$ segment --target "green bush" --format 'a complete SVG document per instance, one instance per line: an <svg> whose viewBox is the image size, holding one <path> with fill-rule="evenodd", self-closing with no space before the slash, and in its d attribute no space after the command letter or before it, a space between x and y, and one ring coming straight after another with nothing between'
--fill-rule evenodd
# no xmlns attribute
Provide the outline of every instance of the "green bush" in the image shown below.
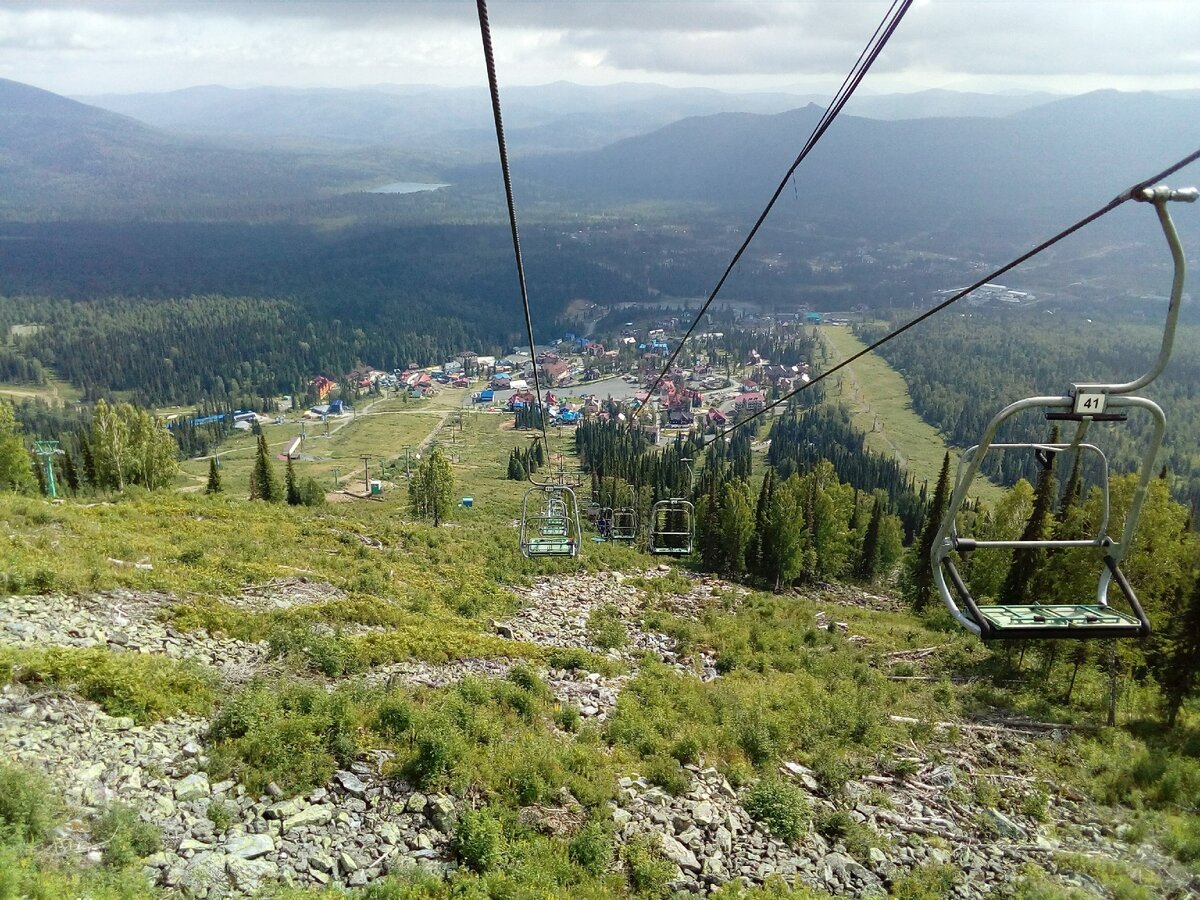
<svg viewBox="0 0 1200 900"><path fill-rule="evenodd" d="M353 642L343 636L339 630L331 634L320 633L307 624L293 622L280 625L270 631L268 638L271 657L296 659L307 668L330 678L339 678L364 669L364 662Z"/></svg>
<svg viewBox="0 0 1200 900"><path fill-rule="evenodd" d="M614 841L610 830L605 824L596 820L589 820L570 841L568 845L568 855L570 860L592 876L598 877L604 874L612 863L614 851Z"/></svg>
<svg viewBox="0 0 1200 900"><path fill-rule="evenodd" d="M440 787L447 783L455 768L466 752L466 744L462 736L447 720L432 719L424 722L417 737L416 752L404 772L421 788Z"/></svg>
<svg viewBox="0 0 1200 900"><path fill-rule="evenodd" d="M665 895L670 880L674 873L675 866L665 858L656 840L646 835L638 835L624 844L622 854L629 883L636 895L647 897L661 897Z"/></svg>
<svg viewBox="0 0 1200 900"><path fill-rule="evenodd" d="M225 801L215 799L210 801L206 809L206 816L213 824L215 830L219 833L227 831L232 824L238 812L237 807Z"/></svg>
<svg viewBox="0 0 1200 900"><path fill-rule="evenodd" d="M518 663L509 669L507 680L536 698L545 700L551 696L551 691L543 679L528 664Z"/></svg>
<svg viewBox="0 0 1200 900"><path fill-rule="evenodd" d="M581 648L556 648L549 651L547 658L547 664L552 668L571 671L580 670L594 672L607 676L622 674L627 670L625 666L619 662L585 650Z"/></svg>
<svg viewBox="0 0 1200 900"><path fill-rule="evenodd" d="M912 869L906 874L894 880L891 887L891 897L897 900L941 900L946 897L958 882L960 873L949 865L937 864L928 864Z"/></svg>
<svg viewBox="0 0 1200 900"><path fill-rule="evenodd" d="M1023 796L1021 803L1021 809L1023 813L1038 822L1044 822L1048 820L1049 794L1045 789L1038 787Z"/></svg>
<svg viewBox="0 0 1200 900"><path fill-rule="evenodd" d="M595 646L603 650L620 649L628 643L628 633L619 609L612 603L604 603L592 610L588 615L586 630L589 641Z"/></svg>
<svg viewBox="0 0 1200 900"><path fill-rule="evenodd" d="M570 704L562 706L556 713L555 718L556 722L561 729L569 733L574 733L579 730L582 720L582 716L579 708Z"/></svg>
<svg viewBox="0 0 1200 900"><path fill-rule="evenodd" d="M474 871L482 874L494 869L501 860L503 840L501 822L485 807L477 811L465 810L460 816L456 827L453 841L454 849L462 862Z"/></svg>
<svg viewBox="0 0 1200 900"><path fill-rule="evenodd" d="M761 779L743 794L742 805L753 818L767 825L773 834L790 843L794 843L805 834L808 825L809 807L806 799L800 790L792 784L772 775Z"/></svg>
<svg viewBox="0 0 1200 900"><path fill-rule="evenodd" d="M96 703L110 716L129 716L139 723L151 722L182 713L202 715L210 711L215 700L214 678L195 664L177 662L165 657L133 653L116 653L101 649L54 648L43 650L0 648L0 672L25 683L43 683L62 690L68 690Z"/></svg>
<svg viewBox="0 0 1200 900"><path fill-rule="evenodd" d="M694 734L686 734L674 743L670 750L670 755L681 764L696 764L700 761L701 745L699 738Z"/></svg>
<svg viewBox="0 0 1200 900"><path fill-rule="evenodd" d="M674 796L679 796L687 792L691 785L691 778L676 759L664 754L660 754L650 758L644 765L644 776L650 783L660 787Z"/></svg>
<svg viewBox="0 0 1200 900"><path fill-rule="evenodd" d="M410 702L403 697L388 695L380 703L376 711L375 722L375 730L385 738L396 740L400 738L413 727L415 712Z"/></svg>
<svg viewBox="0 0 1200 900"><path fill-rule="evenodd" d="M213 721L208 736L212 744L209 773L217 777L236 776L253 794L261 793L271 781L291 795L326 783L336 769L348 765L356 758L358 719L362 712L349 688L343 688L331 693L321 685L304 682L253 682L224 706Z"/></svg>
<svg viewBox="0 0 1200 900"><path fill-rule="evenodd" d="M41 775L24 768L0 761L0 843L13 842L35 843L46 839L55 827L61 814L61 804L48 780Z"/></svg>
<svg viewBox="0 0 1200 900"><path fill-rule="evenodd" d="M840 842L852 856L861 860L866 859L871 848L879 843L879 836L867 826L855 820L847 810L838 809L818 815L814 827L825 838L832 843Z"/></svg>
<svg viewBox="0 0 1200 900"><path fill-rule="evenodd" d="M1165 830L1161 839L1162 846L1181 862L1192 864L1200 862L1200 816L1175 816L1167 816Z"/></svg>
<svg viewBox="0 0 1200 900"><path fill-rule="evenodd" d="M62 898L85 898L89 900L141 900L160 895L148 886L145 874L139 868L117 869L106 867L76 868L64 862L58 862L23 843L9 846L0 845L0 898L7 900L58 900Z"/></svg>
<svg viewBox="0 0 1200 900"><path fill-rule="evenodd" d="M162 850L162 837L157 827L140 819L135 811L125 805L117 805L110 808L92 823L91 832L93 839L104 845L103 856L105 864L117 869L129 867L140 859Z"/></svg>

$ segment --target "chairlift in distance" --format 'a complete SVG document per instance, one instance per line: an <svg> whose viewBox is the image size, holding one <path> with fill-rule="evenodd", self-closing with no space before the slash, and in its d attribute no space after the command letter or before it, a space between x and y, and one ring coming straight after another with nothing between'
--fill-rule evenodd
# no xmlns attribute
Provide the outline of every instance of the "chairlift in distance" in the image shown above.
<svg viewBox="0 0 1200 900"><path fill-rule="evenodd" d="M694 505L688 499L679 497L661 500L655 503L652 509L649 537L649 553L657 555L689 555L693 550L696 530ZM689 477L689 491L692 481L691 460L682 460L687 464Z"/></svg>
<svg viewBox="0 0 1200 900"><path fill-rule="evenodd" d="M1175 190L1160 186L1137 191L1132 199L1153 204L1172 255L1174 272L1162 343L1157 359L1145 374L1127 383L1075 383L1064 397L1044 396L1021 399L1005 407L990 421L980 442L962 454L951 497L931 549L932 578L941 598L957 622L986 641L1009 639L1089 639L1148 636L1152 626L1120 567L1132 544L1165 430L1165 414L1154 400L1134 394L1159 377L1171 355L1186 271L1182 247L1167 208L1167 202L1194 202L1200 194L1195 188ZM1084 539L1012 540L979 540L958 534L957 517L988 450L1032 450L1046 467L1055 453L1068 452L1098 455L1102 504L1100 520L1092 537ZM958 571L952 554L986 548L1043 549L1093 548L1101 558L1094 601L1075 603L992 604L978 604ZM1108 535L1110 504L1107 458L1099 447L1084 440L1093 423L1124 423L1129 409L1144 409L1153 419L1153 428L1140 463L1138 481L1118 540ZM1040 408L1049 422L1076 422L1073 438L1063 443L992 443L999 428L1016 414ZM1128 608L1128 612L1111 608L1107 595L1114 581Z"/></svg>
<svg viewBox="0 0 1200 900"><path fill-rule="evenodd" d="M621 507L613 509L610 521L610 540L617 541L631 542L636 540L638 527L638 520L637 513L634 507Z"/></svg>
<svg viewBox="0 0 1200 900"><path fill-rule="evenodd" d="M577 557L582 539L578 500L572 486L563 480L560 463L560 479L554 482L537 482L531 475L527 477L531 485L525 492L522 502L522 511L519 528L519 545L522 555L528 558L555 557Z"/></svg>

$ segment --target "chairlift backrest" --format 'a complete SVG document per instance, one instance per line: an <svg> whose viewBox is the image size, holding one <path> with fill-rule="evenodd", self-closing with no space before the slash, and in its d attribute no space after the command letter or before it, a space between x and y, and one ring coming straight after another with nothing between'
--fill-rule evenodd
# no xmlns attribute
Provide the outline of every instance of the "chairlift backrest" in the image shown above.
<svg viewBox="0 0 1200 900"><path fill-rule="evenodd" d="M695 536L695 517L693 504L689 501L679 498L658 501L653 508L648 550L653 554L685 555L692 553Z"/></svg>
<svg viewBox="0 0 1200 900"><path fill-rule="evenodd" d="M528 558L543 557L577 557L581 543L581 530L577 500L572 489L561 485L535 485L526 490L522 503L522 513L519 525L519 544L522 554Z"/></svg>

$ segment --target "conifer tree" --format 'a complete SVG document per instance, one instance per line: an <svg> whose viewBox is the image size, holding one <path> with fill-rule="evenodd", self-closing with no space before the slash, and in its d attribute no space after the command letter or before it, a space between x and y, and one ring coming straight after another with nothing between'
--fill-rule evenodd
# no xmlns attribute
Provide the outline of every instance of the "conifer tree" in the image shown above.
<svg viewBox="0 0 1200 900"><path fill-rule="evenodd" d="M765 580L767 576L764 560L765 553L763 543L773 493L775 472L773 468L767 468L757 501L754 520L754 529L746 553L746 563L748 571Z"/></svg>
<svg viewBox="0 0 1200 900"><path fill-rule="evenodd" d="M881 563L881 533L883 514L882 500L877 496L875 500L863 540L857 570L859 576L868 579L872 579L878 574Z"/></svg>
<svg viewBox="0 0 1200 900"><path fill-rule="evenodd" d="M414 514L419 517L431 519L436 528L450 511L454 489L453 474L449 463L440 447L436 447L417 467L409 484L410 501Z"/></svg>
<svg viewBox="0 0 1200 900"><path fill-rule="evenodd" d="M32 466L32 470L35 475L39 494L46 497L48 494L48 485L43 464L40 459L29 453L25 453L26 464Z"/></svg>
<svg viewBox="0 0 1200 900"><path fill-rule="evenodd" d="M280 503L284 498L284 493L273 465L270 460L265 435L259 434L258 439L256 460L250 477L250 500L259 499L273 503Z"/></svg>
<svg viewBox="0 0 1200 900"><path fill-rule="evenodd" d="M286 501L288 505L298 506L302 504L302 499L292 457L289 455L287 459L285 473L285 485Z"/></svg>
<svg viewBox="0 0 1200 900"><path fill-rule="evenodd" d="M1057 454L1051 454L1048 465L1044 465L1038 480L1032 512L1019 539L1023 541L1043 540L1048 536L1054 503L1057 497L1058 484L1056 470ZM1016 548L1013 553L1012 561L1000 594L1002 602L1016 604L1028 602L1029 589L1045 556L1043 551L1030 548ZM1058 432L1056 427L1051 437L1051 443L1057 442Z"/></svg>
<svg viewBox="0 0 1200 900"><path fill-rule="evenodd" d="M736 477L725 482L721 499L719 518L719 529L721 536L721 564L724 571L733 576L740 576L746 572L746 549L755 525L751 511L745 483Z"/></svg>
<svg viewBox="0 0 1200 900"><path fill-rule="evenodd" d="M218 461L216 456L210 456L210 462L206 487L206 493L211 495L221 493L223 489L220 478Z"/></svg>
<svg viewBox="0 0 1200 900"><path fill-rule="evenodd" d="M915 611L922 611L932 598L933 580L931 566L931 556L934 540L940 528L950 493L949 480L950 458L947 450L944 457L932 501L926 513L925 523L919 540L910 551L905 582L905 594Z"/></svg>
<svg viewBox="0 0 1200 900"><path fill-rule="evenodd" d="M1160 686L1168 727L1174 727L1185 701L1200 694L1200 577L1197 577L1187 597L1180 597L1162 631L1161 649L1151 655L1151 664Z"/></svg>
<svg viewBox="0 0 1200 900"><path fill-rule="evenodd" d="M69 449L65 449L62 458L63 473L67 486L73 494L78 493L80 486L79 474L72 455Z"/></svg>

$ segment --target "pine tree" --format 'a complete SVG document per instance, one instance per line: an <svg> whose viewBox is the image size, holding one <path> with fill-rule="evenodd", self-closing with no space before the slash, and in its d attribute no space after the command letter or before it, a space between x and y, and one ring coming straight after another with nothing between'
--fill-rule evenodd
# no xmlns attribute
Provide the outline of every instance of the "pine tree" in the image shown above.
<svg viewBox="0 0 1200 900"><path fill-rule="evenodd" d="M931 558L934 540L940 528L950 494L949 481L950 458L947 450L935 488L933 500L926 513L926 518L920 539L910 551L905 582L905 594L915 611L922 611L933 597L933 580L931 566Z"/></svg>
<svg viewBox="0 0 1200 900"><path fill-rule="evenodd" d="M861 577L868 579L872 579L878 574L881 563L881 533L883 514L883 507L880 498L876 497L863 540L856 573Z"/></svg>
<svg viewBox="0 0 1200 900"><path fill-rule="evenodd" d="M753 533L746 551L746 564L748 571L764 580L768 578L764 561L765 553L763 543L774 487L774 469L767 468L756 504Z"/></svg>
<svg viewBox="0 0 1200 900"><path fill-rule="evenodd" d="M418 517L431 519L436 528L448 514L452 506L454 485L452 469L440 447L434 449L427 457L420 462L409 485L410 502L414 513Z"/></svg>
<svg viewBox="0 0 1200 900"><path fill-rule="evenodd" d="M1196 578L1186 600L1181 597L1175 605L1169 620L1162 629L1162 645L1159 651L1151 655L1151 662L1162 693L1168 727L1175 727L1179 713L1187 699L1200 695L1200 578Z"/></svg>
<svg viewBox="0 0 1200 900"><path fill-rule="evenodd" d="M723 490L720 507L719 524L721 543L722 567L727 574L740 577L746 570L746 549L754 528L754 524L745 483L739 479L735 478L726 481Z"/></svg>
<svg viewBox="0 0 1200 900"><path fill-rule="evenodd" d="M65 450L62 458L63 472L66 483L72 494L78 493L80 486L80 482L78 470L75 464L73 456L69 450Z"/></svg>
<svg viewBox="0 0 1200 900"><path fill-rule="evenodd" d="M256 460L251 473L250 484L250 500L259 499L273 503L280 503L284 498L284 493L274 468L270 460L265 436L260 434L258 439Z"/></svg>
<svg viewBox="0 0 1200 900"><path fill-rule="evenodd" d="M299 487L292 457L289 455L286 462L285 479L285 491L287 504L295 506L302 504L302 499Z"/></svg>
<svg viewBox="0 0 1200 900"><path fill-rule="evenodd" d="M215 456L210 456L210 462L206 487L206 493L211 495L221 493L223 490L220 477L218 461Z"/></svg>
<svg viewBox="0 0 1200 900"><path fill-rule="evenodd" d="M49 490L44 468L41 459L36 457L29 453L25 453L26 463L32 466L32 470L35 475L39 493L43 496L47 496Z"/></svg>
<svg viewBox="0 0 1200 900"><path fill-rule="evenodd" d="M1043 540L1048 536L1054 503L1057 497L1058 485L1056 470L1057 454L1051 454L1048 465L1043 466L1036 489L1033 509L1020 538L1023 542ZM1030 548L1016 548L1013 553L1012 561L1000 594L1002 602L1016 604L1028 602L1029 589L1045 556L1043 551ZM1051 437L1051 443L1057 442L1058 431L1056 427Z"/></svg>

